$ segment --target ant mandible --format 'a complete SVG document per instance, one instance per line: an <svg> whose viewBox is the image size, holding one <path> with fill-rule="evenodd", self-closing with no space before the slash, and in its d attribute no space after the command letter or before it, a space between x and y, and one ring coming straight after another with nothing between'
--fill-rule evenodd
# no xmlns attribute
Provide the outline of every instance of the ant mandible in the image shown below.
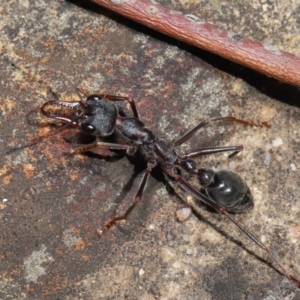
<svg viewBox="0 0 300 300"><path fill-rule="evenodd" d="M275 262L283 274L300 288L300 280L289 273L274 255L271 250L262 243L229 213L239 213L248 211L255 205L249 188L243 179L237 174L228 170L221 170L215 171L209 168L199 167L193 159L200 156L229 151L238 152L243 150L242 146L213 147L196 149L186 154L180 154L175 148L186 142L200 129L213 122L228 120L250 125L258 124L238 119L233 116L205 119L177 140L171 143L162 139L152 132L140 119L134 100L128 97L101 94L88 96L85 103L76 89L81 100L69 102L54 100L47 101L41 108L41 112L46 117L61 121L64 125L46 135L35 140L42 139L59 132L69 127L77 127L84 133L98 138L111 136L116 130L124 140L124 144L110 143L99 141L77 149L72 153L80 153L100 147L101 148L125 150L128 155L134 155L139 148L147 162L147 166L132 204L123 214L115 216L107 220L101 230L97 230L97 234L100 236L117 222L126 219L135 207L141 200L150 174L154 167L159 165L163 172L180 186L186 192L228 218L258 246L265 251L270 258ZM181 171L196 177L204 190L205 194L197 190L181 176ZM47 111L47 107L64 107L76 110L75 117ZM114 103L119 101L127 101L130 106L133 116L127 117L120 114L119 107Z"/></svg>

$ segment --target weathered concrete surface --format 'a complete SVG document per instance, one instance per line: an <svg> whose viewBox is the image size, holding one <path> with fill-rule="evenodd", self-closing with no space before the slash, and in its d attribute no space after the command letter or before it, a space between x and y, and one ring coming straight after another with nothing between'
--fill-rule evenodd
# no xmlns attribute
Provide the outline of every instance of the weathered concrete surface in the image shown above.
<svg viewBox="0 0 300 300"><path fill-rule="evenodd" d="M118 209L125 209L133 198L141 176L142 166L135 166L125 157L105 160L98 155L67 155L68 151L76 146L70 137L76 133L61 133L31 147L23 148L31 139L52 129L48 121L42 120L38 112L44 102L56 96L64 100L77 99L74 91L63 78L33 64L18 55L17 49L68 75L74 84L87 93L100 92L129 95L135 98L143 121L153 130L166 139L174 139L206 117L233 115L250 120L270 121L272 128L255 128L232 124L223 124L208 128L191 140L186 147L244 144L245 151L232 159L222 154L200 159L199 164L216 168L233 168L245 178L252 190L256 203L255 209L247 215L237 216L242 223L273 249L287 267L300 277L300 162L299 158L300 138L299 88L282 84L239 66L151 31L85 1L20 1L4 1L0 6L0 67L0 108L1 143L0 188L1 193L0 212L0 299L282 299L300 299L299 290L263 260L264 254L224 218L203 208L203 214L199 217L193 215L184 223L177 222L175 213L185 195L171 182L156 174L150 179L144 199L125 224L119 224L99 240L94 231L107 219L114 214L117 204L122 202ZM193 1L169 2L165 4L186 13L191 13L227 29L300 55L299 0L273 4L263 1Z"/></svg>

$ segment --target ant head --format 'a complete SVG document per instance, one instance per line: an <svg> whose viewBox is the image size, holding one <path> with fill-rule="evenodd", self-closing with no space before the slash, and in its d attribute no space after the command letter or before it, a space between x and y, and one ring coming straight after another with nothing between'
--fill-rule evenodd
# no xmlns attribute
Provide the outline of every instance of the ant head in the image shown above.
<svg viewBox="0 0 300 300"><path fill-rule="evenodd" d="M64 128L72 126L77 126L85 133L89 135L102 136L102 137L111 135L113 133L116 121L118 115L118 111L116 105L109 101L104 100L102 96L98 95L92 95L87 98L86 103L79 101L68 102L56 100L52 100L48 101L42 106L41 111L46 117L62 121L64 123L66 123ZM75 118L68 115L60 113L53 113L46 110L46 107L65 107L71 109L76 109Z"/></svg>
<svg viewBox="0 0 300 300"><path fill-rule="evenodd" d="M49 118L61 121L64 125L53 131L43 136L33 139L33 143L58 133L67 128L77 126L86 134L97 136L107 136L113 133L118 114L117 108L114 104L104 100L102 96L92 95L87 98L86 103L83 100L77 88L64 73L53 69L38 61L15 48L15 52L27 60L33 62L36 66L40 66L52 73L60 75L67 81L77 94L80 101L67 102L58 100L52 100L45 102L41 109L42 114ZM76 110L75 117L68 114L57 112L52 112L45 108L48 107L63 107Z"/></svg>
<svg viewBox="0 0 300 300"><path fill-rule="evenodd" d="M109 101L104 100L102 96L98 95L92 95L87 98L86 103L81 116L78 121L78 125L83 132L90 135L98 136L102 136L102 137L111 135L114 131L115 126L118 114L118 110L115 104Z"/></svg>

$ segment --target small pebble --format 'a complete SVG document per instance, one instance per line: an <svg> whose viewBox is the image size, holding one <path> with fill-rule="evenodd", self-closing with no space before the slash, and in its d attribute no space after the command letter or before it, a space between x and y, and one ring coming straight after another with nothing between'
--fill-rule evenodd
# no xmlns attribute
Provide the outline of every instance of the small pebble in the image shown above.
<svg viewBox="0 0 300 300"><path fill-rule="evenodd" d="M294 237L300 237L300 226L296 227L297 226L292 226L294 227L291 227L289 231L291 236Z"/></svg>
<svg viewBox="0 0 300 300"><path fill-rule="evenodd" d="M268 166L271 164L271 154L267 151L265 155L264 164Z"/></svg>
<svg viewBox="0 0 300 300"><path fill-rule="evenodd" d="M229 169L231 170L235 170L236 168L236 162L234 161L230 161L229 164Z"/></svg>
<svg viewBox="0 0 300 300"><path fill-rule="evenodd" d="M183 207L185 208L178 209L176 212L176 216L178 221L180 222L184 222L191 214L191 212L192 212L190 207Z"/></svg>
<svg viewBox="0 0 300 300"><path fill-rule="evenodd" d="M186 254L191 255L193 251L191 248L189 248L186 250Z"/></svg>
<svg viewBox="0 0 300 300"><path fill-rule="evenodd" d="M283 140L279 137L275 138L277 139L272 140L272 143L273 147L277 147L282 145L283 144Z"/></svg>
<svg viewBox="0 0 300 300"><path fill-rule="evenodd" d="M154 224L150 224L149 227L150 230L153 230L155 228Z"/></svg>

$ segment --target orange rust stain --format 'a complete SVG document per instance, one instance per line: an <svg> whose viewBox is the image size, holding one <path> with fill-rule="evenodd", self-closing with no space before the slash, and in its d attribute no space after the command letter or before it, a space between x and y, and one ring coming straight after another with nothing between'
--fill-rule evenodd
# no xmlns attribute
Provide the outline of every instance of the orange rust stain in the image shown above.
<svg viewBox="0 0 300 300"><path fill-rule="evenodd" d="M55 49L56 45L55 40L52 38L48 38L47 40L42 43L45 47L47 47L51 50L53 51Z"/></svg>
<svg viewBox="0 0 300 300"><path fill-rule="evenodd" d="M177 58L176 60L180 65L183 61L183 59L181 58Z"/></svg>
<svg viewBox="0 0 300 300"><path fill-rule="evenodd" d="M9 282L13 281L13 278L6 272L5 272L1 274L2 279L4 279L4 280Z"/></svg>
<svg viewBox="0 0 300 300"><path fill-rule="evenodd" d="M35 167L31 164L25 164L23 168L23 170L25 173L28 179L29 178L33 176L35 171Z"/></svg>
<svg viewBox="0 0 300 300"><path fill-rule="evenodd" d="M52 188L52 184L49 182L46 183L47 190L51 190Z"/></svg>
<svg viewBox="0 0 300 300"><path fill-rule="evenodd" d="M87 33L89 35L92 31L90 26L89 25L87 26L83 26L78 32L79 35L84 35L84 37Z"/></svg>
<svg viewBox="0 0 300 300"><path fill-rule="evenodd" d="M10 168L11 169L9 165L4 165L0 170L0 176L4 176L9 170L10 172Z"/></svg>
<svg viewBox="0 0 300 300"><path fill-rule="evenodd" d="M12 175L7 175L9 176L5 176L3 179L3 183L7 185L9 184L12 178Z"/></svg>
<svg viewBox="0 0 300 300"><path fill-rule="evenodd" d="M42 128L38 130L38 137L41 137L48 134L51 130L50 128ZM48 124L50 123L42 122L40 123L43 124Z"/></svg>
<svg viewBox="0 0 300 300"><path fill-rule="evenodd" d="M32 293L36 290L32 287L31 288L29 284L26 284L24 287L27 292Z"/></svg>
<svg viewBox="0 0 300 300"><path fill-rule="evenodd" d="M9 273L13 276L19 276L21 273L21 269L14 269Z"/></svg>
<svg viewBox="0 0 300 300"><path fill-rule="evenodd" d="M82 258L84 261L90 261L90 257L86 255L83 255Z"/></svg>
<svg viewBox="0 0 300 300"><path fill-rule="evenodd" d="M70 227L72 228L70 228L74 234L79 235L80 233L80 232L76 227L72 226Z"/></svg>
<svg viewBox="0 0 300 300"><path fill-rule="evenodd" d="M37 160L36 154L35 151L37 150L33 149L27 149L27 152L30 157L30 160L36 162Z"/></svg>
<svg viewBox="0 0 300 300"><path fill-rule="evenodd" d="M50 224L48 227L50 232L54 232L56 228L56 227Z"/></svg>
<svg viewBox="0 0 300 300"><path fill-rule="evenodd" d="M15 108L17 104L16 101L6 100L6 102L5 103L8 110L11 111Z"/></svg>
<svg viewBox="0 0 300 300"><path fill-rule="evenodd" d="M66 280L62 280L61 276L55 276L56 286L51 288L50 290L50 288L43 293L43 297L46 297L57 293L57 291L64 289L66 287L71 285L71 281L70 283L69 280L65 279Z"/></svg>
<svg viewBox="0 0 300 300"><path fill-rule="evenodd" d="M78 178L78 174L73 173L69 173L71 174L68 174L70 178L74 181L77 181L79 177Z"/></svg>
<svg viewBox="0 0 300 300"><path fill-rule="evenodd" d="M86 44L87 43L93 43L96 41L94 40L99 40L101 37L102 36L106 35L104 34L110 29L107 27L103 27L98 30L94 30L90 27L92 26L86 25L88 26L83 27L78 31L78 35L84 36ZM101 50L103 51L105 50ZM106 52L102 52L104 53Z"/></svg>
<svg viewBox="0 0 300 300"><path fill-rule="evenodd" d="M0 106L1 111L5 111L8 110L10 112L15 108L17 104L16 101L5 99L5 101L1 101L2 104Z"/></svg>
<svg viewBox="0 0 300 300"><path fill-rule="evenodd" d="M3 101L5 100L1 101L2 105L1 103L0 108L3 112L4 111L8 110L10 113L13 109L13 107L14 109L17 105L16 101L14 101L6 99L7 100ZM1 99L2 99L4 98L0 98Z"/></svg>
<svg viewBox="0 0 300 300"><path fill-rule="evenodd" d="M62 256L64 254L63 251L59 250L57 250L55 251L57 255Z"/></svg>
<svg viewBox="0 0 300 300"><path fill-rule="evenodd" d="M75 248L76 250L80 250L84 248L85 248L85 243L81 238L76 244Z"/></svg>

